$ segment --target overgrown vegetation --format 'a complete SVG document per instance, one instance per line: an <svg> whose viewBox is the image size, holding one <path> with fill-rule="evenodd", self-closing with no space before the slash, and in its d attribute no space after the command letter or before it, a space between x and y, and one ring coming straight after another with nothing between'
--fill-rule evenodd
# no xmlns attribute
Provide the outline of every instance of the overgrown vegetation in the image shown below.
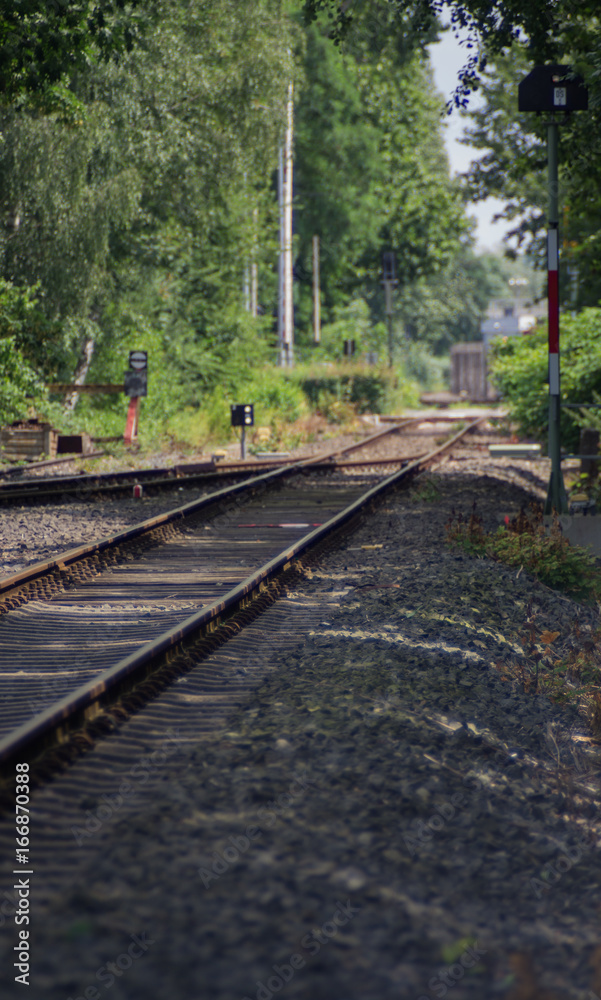
<svg viewBox="0 0 601 1000"><path fill-rule="evenodd" d="M509 406L511 420L516 424L521 434L546 442L548 427L548 346L546 332L540 331L528 335L499 338L493 341L490 358L492 380L501 392L505 403ZM561 343L561 380L562 402L572 404L593 402L596 393L601 393L601 308L587 308L574 317L568 315L562 316ZM578 451L580 426L595 426L594 411L563 408L562 413L562 443L567 449Z"/></svg>
<svg viewBox="0 0 601 1000"><path fill-rule="evenodd" d="M586 603L598 603L601 598L601 572L596 562L587 551L569 543L562 533L558 518L554 516L549 530L544 527L541 505L532 504L493 533L485 533L475 503L469 518L452 511L447 524L447 542L478 556L487 556L511 566L523 568L549 587L562 591ZM495 665L505 679L517 681L526 693L543 693L556 702L574 702L585 713L596 735L601 735L601 627L594 631L583 632L577 619L573 621L568 635L553 630L538 628L531 600L526 610L525 626L520 641L524 654L523 658L497 661ZM564 651L559 652L558 641Z"/></svg>
<svg viewBox="0 0 601 1000"><path fill-rule="evenodd" d="M85 429L104 436L122 431L125 401L121 396L80 397L74 413L39 391L43 383L120 382L132 347L149 351L149 396L143 401L141 436L171 435L190 441L228 434L228 403L252 397L262 423L285 428L303 417L306 403L340 422L364 409L392 407L416 398L415 382L436 389L444 377L443 362L431 357L476 322L496 267L479 264L471 248L470 227L458 183L450 177L443 145L440 98L434 89L425 45L438 31L432 18L424 35L411 31L386 0L360 8L341 49L333 45L327 15L305 24L298 0L261 0L245 6L228 1L100 4L86 22L87 5L28 1L18 16L0 0L0 26L6 30L0 109L0 338L11 338L0 355L0 383L10 387L0 401L0 421L38 413L65 430ZM304 365L339 364L344 339L356 340L358 367L317 391L291 380L289 385L269 370L275 359L278 243L277 165L285 124L289 80L295 84L295 319L298 359ZM394 375L363 379L362 360L368 351L388 360L380 270L382 250L396 250L398 277ZM311 345L312 236L321 240L322 347ZM245 294L251 271L258 276L258 316L250 315Z"/></svg>
<svg viewBox="0 0 601 1000"><path fill-rule="evenodd" d="M446 528L447 543L458 545L474 555L485 555L511 566L522 567L546 585L588 602L601 599L601 575L594 559L586 550L570 544L563 534L558 518L554 515L549 529L544 526L542 505L532 503L526 513L523 508L515 518L509 519L493 533L486 533L475 504L468 519L460 513L451 512Z"/></svg>

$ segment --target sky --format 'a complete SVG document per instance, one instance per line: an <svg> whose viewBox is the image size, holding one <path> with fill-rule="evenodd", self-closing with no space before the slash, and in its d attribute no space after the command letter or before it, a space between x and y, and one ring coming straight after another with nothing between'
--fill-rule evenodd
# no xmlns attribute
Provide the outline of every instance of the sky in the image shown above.
<svg viewBox="0 0 601 1000"><path fill-rule="evenodd" d="M467 54L451 31L442 34L441 41L429 47L436 86L447 101L456 89L458 72L466 62ZM470 205L469 214L475 216L478 224L476 234L478 250L493 249L499 245L505 232L510 228L510 224L504 221L492 223L492 216L503 207L503 203L494 198L486 201ZM480 151L460 144L459 140L465 128L465 120L461 118L458 110L454 109L450 116L446 117L445 140L452 173L460 173L466 170L472 160L478 158ZM477 106L478 95L470 95L470 106Z"/></svg>

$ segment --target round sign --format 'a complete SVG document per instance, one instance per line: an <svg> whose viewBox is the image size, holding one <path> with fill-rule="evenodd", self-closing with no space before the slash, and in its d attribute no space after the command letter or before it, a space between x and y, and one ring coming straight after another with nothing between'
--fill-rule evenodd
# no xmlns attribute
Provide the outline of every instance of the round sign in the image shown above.
<svg viewBox="0 0 601 1000"><path fill-rule="evenodd" d="M129 356L129 360L130 368L140 371L147 368L147 351L130 351Z"/></svg>

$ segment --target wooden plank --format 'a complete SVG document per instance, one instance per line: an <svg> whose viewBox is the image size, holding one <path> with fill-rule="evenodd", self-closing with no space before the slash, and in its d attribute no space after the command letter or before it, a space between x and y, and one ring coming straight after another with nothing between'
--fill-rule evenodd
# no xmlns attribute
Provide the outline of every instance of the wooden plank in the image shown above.
<svg viewBox="0 0 601 1000"><path fill-rule="evenodd" d="M64 384L60 383L58 384L48 384L46 387L49 392L59 394L76 391L78 392L91 394L112 393L121 393L125 390L123 384Z"/></svg>

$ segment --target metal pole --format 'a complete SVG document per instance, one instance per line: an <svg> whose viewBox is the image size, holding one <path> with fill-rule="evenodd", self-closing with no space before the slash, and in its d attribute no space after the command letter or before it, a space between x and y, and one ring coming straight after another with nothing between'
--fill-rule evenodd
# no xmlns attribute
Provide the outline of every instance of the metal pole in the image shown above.
<svg viewBox="0 0 601 1000"><path fill-rule="evenodd" d="M549 408L549 456L551 460L551 473L545 509L545 514L550 514L555 510L559 513L567 513L568 504L561 465L560 411L559 311L559 273L558 266L559 256L558 233L559 220L558 197L558 125L556 121L552 121L547 124L548 136L548 170L549 192L548 227L548 346Z"/></svg>
<svg viewBox="0 0 601 1000"><path fill-rule="evenodd" d="M393 333L392 320L393 308L392 301L393 281L389 280L384 280L385 298L385 312L387 320L388 334L388 364L389 368L393 368Z"/></svg>
<svg viewBox="0 0 601 1000"><path fill-rule="evenodd" d="M245 427L246 426L242 425L241 432L241 460L246 460L246 446L245 431Z"/></svg>
<svg viewBox="0 0 601 1000"><path fill-rule="evenodd" d="M278 259L278 365L286 366L285 323L284 249L285 236L284 231L284 152L281 146L279 150L278 175L279 228L279 244L280 248Z"/></svg>
<svg viewBox="0 0 601 1000"><path fill-rule="evenodd" d="M284 183L283 187L284 209L284 335L286 350L286 363L291 367L294 363L294 324L293 301L292 246L292 237L293 221L292 216L293 194L293 84L290 82L288 91L287 118L284 157Z"/></svg>
<svg viewBox="0 0 601 1000"><path fill-rule="evenodd" d="M250 310L253 317L258 317L258 266L257 262L258 242L258 218L259 220L258 208L253 209L253 238L252 240L253 250L251 266L250 287Z"/></svg>
<svg viewBox="0 0 601 1000"><path fill-rule="evenodd" d="M314 343L316 344L320 343L321 337L320 297L320 270L319 247L319 236L315 235L313 238L313 317Z"/></svg>

